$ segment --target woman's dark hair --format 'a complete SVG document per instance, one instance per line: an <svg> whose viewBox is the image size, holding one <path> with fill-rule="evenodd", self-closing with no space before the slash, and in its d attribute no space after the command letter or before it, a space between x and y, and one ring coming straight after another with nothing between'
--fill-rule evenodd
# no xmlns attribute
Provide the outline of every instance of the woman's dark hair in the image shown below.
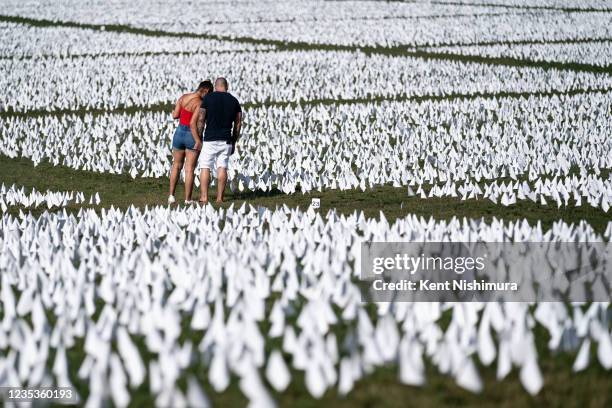
<svg viewBox="0 0 612 408"><path fill-rule="evenodd" d="M205 80L201 82L198 87L198 90L202 89L206 89L208 93L212 92L214 88L212 82L209 80Z"/></svg>

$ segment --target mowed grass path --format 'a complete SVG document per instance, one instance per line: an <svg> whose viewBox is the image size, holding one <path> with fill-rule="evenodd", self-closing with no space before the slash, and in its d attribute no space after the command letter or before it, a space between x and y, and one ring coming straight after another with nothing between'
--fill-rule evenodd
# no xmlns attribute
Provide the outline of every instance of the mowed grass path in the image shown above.
<svg viewBox="0 0 612 408"><path fill-rule="evenodd" d="M449 220L453 217L483 219L489 222L494 218L513 221L526 219L532 226L540 222L544 228L550 228L555 221L562 220L568 223L577 223L582 220L587 221L596 231L603 233L612 217L598 208L593 208L585 202L581 207L557 207L554 203L544 206L524 199L513 205L506 207L486 199L461 200L457 198L430 198L408 197L406 187L381 186L363 191L359 189L342 191L335 190L287 195L278 191L266 192L261 191L240 193L228 191L224 207L231 205L239 206L244 203L256 206L263 206L273 209L284 204L306 210L314 197L321 198L321 207L318 211L324 214L332 208L345 215L362 210L366 216L378 218L381 211L390 222L409 214L441 220ZM0 183L7 185L15 184L29 189L63 191L82 191L87 194L99 192L102 200L99 207L113 207L125 209L131 205L139 207L165 205L168 194L168 178L139 178L133 179L128 175L115 175L76 170L62 166L54 166L48 163L42 163L35 167L29 159L20 158L16 159L0 156ZM184 196L183 184L179 183L176 194L179 204ZM198 197L200 189L194 188L194 198ZM10 211L17 214L20 207L13 207ZM43 212L44 208L32 211L36 214ZM68 210L78 210L79 206L71 206ZM604 177L609 172L601 172Z"/></svg>

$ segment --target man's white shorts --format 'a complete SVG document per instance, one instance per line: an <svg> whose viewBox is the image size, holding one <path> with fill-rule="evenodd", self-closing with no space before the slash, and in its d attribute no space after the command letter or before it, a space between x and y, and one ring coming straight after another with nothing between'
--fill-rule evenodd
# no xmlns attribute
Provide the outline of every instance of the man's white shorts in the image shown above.
<svg viewBox="0 0 612 408"><path fill-rule="evenodd" d="M202 150L198 160L198 164L197 169L200 170L206 168L212 170L219 168L228 168L229 158L232 146L225 141L204 141L202 144Z"/></svg>

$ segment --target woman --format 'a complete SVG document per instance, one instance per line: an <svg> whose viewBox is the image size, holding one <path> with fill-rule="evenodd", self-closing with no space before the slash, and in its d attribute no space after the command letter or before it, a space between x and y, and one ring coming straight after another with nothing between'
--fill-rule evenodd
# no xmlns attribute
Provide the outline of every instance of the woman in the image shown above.
<svg viewBox="0 0 612 408"><path fill-rule="evenodd" d="M201 148L201 141L199 137L195 141L190 128L190 122L194 112L199 109L202 99L207 93L212 92L213 88L211 81L207 80L200 83L196 91L182 95L178 100L172 113L173 119L179 119L179 125L174 134L172 145L173 162L170 177L170 188L168 200L168 204L172 204L176 202L174 195L179 176L185 161L185 204L192 204L191 200L196 162Z"/></svg>

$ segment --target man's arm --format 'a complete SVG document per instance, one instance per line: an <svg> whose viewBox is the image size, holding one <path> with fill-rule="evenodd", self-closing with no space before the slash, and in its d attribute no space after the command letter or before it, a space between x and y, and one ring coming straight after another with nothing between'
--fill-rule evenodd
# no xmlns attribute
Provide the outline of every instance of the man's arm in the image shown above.
<svg viewBox="0 0 612 408"><path fill-rule="evenodd" d="M193 114L190 123L190 127L192 135L196 143L195 142L194 150L200 150L202 142L201 140L201 136L204 129L205 125L204 119L206 114L206 110L201 108L196 109Z"/></svg>
<svg viewBox="0 0 612 408"><path fill-rule="evenodd" d="M203 136L204 129L206 125L206 109L202 108L199 109L199 110L197 122L197 128L198 132L201 137Z"/></svg>
<svg viewBox="0 0 612 408"><path fill-rule="evenodd" d="M236 117L234 121L234 124L232 136L233 143L236 143L240 137L241 123L241 112L237 112Z"/></svg>

